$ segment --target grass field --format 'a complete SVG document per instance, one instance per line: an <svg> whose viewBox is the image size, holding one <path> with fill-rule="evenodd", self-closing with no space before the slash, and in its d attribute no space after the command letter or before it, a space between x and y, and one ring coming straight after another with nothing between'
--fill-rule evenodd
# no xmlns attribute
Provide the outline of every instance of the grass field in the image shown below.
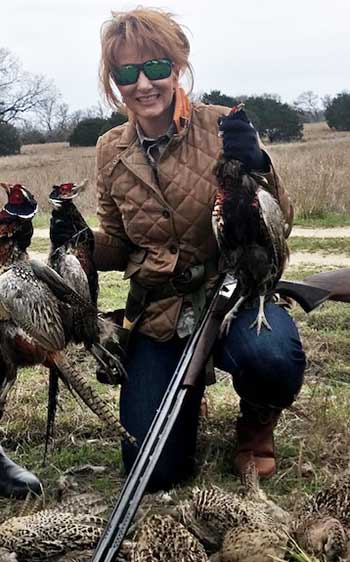
<svg viewBox="0 0 350 562"><path fill-rule="evenodd" d="M268 147L284 182L294 202L298 222L319 221L323 224L349 223L350 203L350 133L344 132L338 133L330 130L325 123L306 124L303 142L274 145ZM95 211L96 201L94 182L95 172L95 147L71 148L65 143L54 143L56 144L22 146L22 155L0 158L0 181L18 182L28 186L33 191L38 201L41 213L50 212L47 199L52 185L66 181L79 182L86 178L89 180L87 190L79 200L80 209L93 217ZM45 216L42 222L47 220Z"/></svg>
<svg viewBox="0 0 350 562"><path fill-rule="evenodd" d="M349 345L350 305L329 303L308 315L297 309L292 312L300 330L308 359L304 388L292 408L284 412L276 431L276 445L279 462L278 474L263 486L279 504L291 510L308 494L316 490L334 474L347 467L350 459L350 434L348 428L350 401L350 349ZM109 500L116 495L123 479L119 445L92 414L83 409L63 390L61 394L54 446L50 452L46 467L42 466L47 394L47 371L41 367L21 370L0 427L0 441L16 461L30 467L43 481L48 502L55 502L60 489L72 484L66 471L88 464L105 467L96 473L88 469L74 476L78 491L98 490ZM331 226L348 225L350 221L350 159L346 156L350 150L350 134L334 134L322 124L307 127L305 142L271 147L271 151L289 191L296 203L297 222L305 226ZM39 200L42 212L36 220L36 226L45 227L48 223L47 195L51 185L66 180L79 181L85 177L90 179L90 188L83 197L80 207L95 226L93 189L94 149L71 149L64 144L24 148L23 155L0 159L0 180L22 182L32 188ZM197 454L198 476L179 492L185 496L193 485L215 483L231 490L237 488L238 482L232 473L232 462L235 443L234 421L238 411L238 403L229 376L221 373L218 383L208 389L209 418L201 421ZM122 306L128 286L119 273L103 273L100 277L100 308L106 310ZM291 240L291 251L322 252L328 254L349 253L349 242L346 238L310 239L304 237ZM70 355L94 382L94 363L80 348L71 348ZM320 269L311 260L306 266L290 268L287 274L289 278L299 279ZM96 384L96 388L114 405L117 412L119 389ZM1 500L2 520L17 509L16 502ZM48 246L48 239L38 237L33 242L33 251L46 253Z"/></svg>

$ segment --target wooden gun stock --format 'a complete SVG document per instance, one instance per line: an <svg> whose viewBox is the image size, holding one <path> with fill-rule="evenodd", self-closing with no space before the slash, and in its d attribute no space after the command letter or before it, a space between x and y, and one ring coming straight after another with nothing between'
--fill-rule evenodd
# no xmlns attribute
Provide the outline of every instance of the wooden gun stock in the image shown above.
<svg viewBox="0 0 350 562"><path fill-rule="evenodd" d="M322 272L305 278L304 283L320 289L328 291L329 295L328 299L340 302L350 302L350 269L346 268L342 268L337 270Z"/></svg>
<svg viewBox="0 0 350 562"><path fill-rule="evenodd" d="M295 300L302 307L305 312L309 312L311 311L330 298L330 291L323 287L306 283L307 279L303 282L280 280L276 288L276 292L283 296L289 297Z"/></svg>

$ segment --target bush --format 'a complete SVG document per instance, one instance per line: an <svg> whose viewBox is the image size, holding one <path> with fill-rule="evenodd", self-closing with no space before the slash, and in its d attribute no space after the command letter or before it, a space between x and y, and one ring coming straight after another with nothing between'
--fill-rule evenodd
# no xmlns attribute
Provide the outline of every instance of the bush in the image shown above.
<svg viewBox="0 0 350 562"><path fill-rule="evenodd" d="M260 97L249 97L245 102L247 114L262 137L266 138L271 142L285 142L302 139L303 134L303 124L299 113L289 105L281 102L273 97L262 96Z"/></svg>
<svg viewBox="0 0 350 562"><path fill-rule="evenodd" d="M0 156L7 156L9 155L20 154L21 144L20 136L16 128L12 125L4 122L0 122Z"/></svg>
<svg viewBox="0 0 350 562"><path fill-rule="evenodd" d="M69 142L70 146L95 146L101 130L105 124L106 120L102 118L87 118L80 121L74 129L72 133L69 137Z"/></svg>
<svg viewBox="0 0 350 562"><path fill-rule="evenodd" d="M46 143L46 138L44 134L45 133L43 133L37 129L32 128L34 129L25 129L20 132L20 136L22 144L26 145L29 144L42 144Z"/></svg>
<svg viewBox="0 0 350 562"><path fill-rule="evenodd" d="M223 105L228 107L232 107L243 101L245 105L245 109L249 118L262 137L268 138L271 142L299 140L303 134L303 124L299 112L287 104L281 102L277 95L269 95L246 97L248 96L233 97L225 95L219 90L213 90L208 93L204 93L201 97L201 101L207 104Z"/></svg>
<svg viewBox="0 0 350 562"><path fill-rule="evenodd" d="M121 113L117 112L112 112L111 117L107 119L105 123L100 131L100 135L115 127L123 124L128 120L127 116Z"/></svg>
<svg viewBox="0 0 350 562"><path fill-rule="evenodd" d="M325 111L325 115L326 121L329 127L335 129L339 131L350 131L350 93L344 92L339 94L332 100L328 104Z"/></svg>

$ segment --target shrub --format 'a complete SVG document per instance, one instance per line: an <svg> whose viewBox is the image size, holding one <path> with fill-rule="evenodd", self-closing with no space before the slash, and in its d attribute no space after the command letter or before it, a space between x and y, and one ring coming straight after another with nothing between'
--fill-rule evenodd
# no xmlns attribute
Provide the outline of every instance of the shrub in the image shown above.
<svg viewBox="0 0 350 562"><path fill-rule="evenodd" d="M21 144L20 136L16 128L12 125L4 122L0 122L0 156L7 156L9 155L20 154Z"/></svg>
<svg viewBox="0 0 350 562"><path fill-rule="evenodd" d="M278 96L265 94L261 96L254 96L248 97L243 95L235 98L224 94L219 90L213 90L208 93L204 93L201 97L202 101L207 104L223 105L228 107L232 107L242 101L244 102L246 112L249 118L262 137L268 138L270 142L276 142L298 140L303 136L303 123L299 112L287 104L280 101Z"/></svg>
<svg viewBox="0 0 350 562"><path fill-rule="evenodd" d="M337 94L337 96L329 102L326 108L325 112L325 116L328 126L337 130L342 131L350 131L350 93L344 92L343 93Z"/></svg>
<svg viewBox="0 0 350 562"><path fill-rule="evenodd" d="M22 144L26 145L29 144L42 144L46 143L46 138L44 134L40 131L37 129L33 128L31 129L25 129L20 132L20 136Z"/></svg>
<svg viewBox="0 0 350 562"><path fill-rule="evenodd" d="M69 142L70 146L95 146L101 130L105 124L106 120L102 118L87 118L80 121L74 129L72 133L69 137Z"/></svg>
<svg viewBox="0 0 350 562"><path fill-rule="evenodd" d="M283 142L297 140L301 139L303 135L303 124L298 112L290 106L272 97L264 96L259 97L251 97L247 98L245 105L247 113L261 136L267 138L271 142Z"/></svg>
<svg viewBox="0 0 350 562"><path fill-rule="evenodd" d="M100 135L104 134L106 132L111 129L124 123L128 120L127 116L121 113L117 112L112 112L112 113L109 119L108 118L100 131Z"/></svg>

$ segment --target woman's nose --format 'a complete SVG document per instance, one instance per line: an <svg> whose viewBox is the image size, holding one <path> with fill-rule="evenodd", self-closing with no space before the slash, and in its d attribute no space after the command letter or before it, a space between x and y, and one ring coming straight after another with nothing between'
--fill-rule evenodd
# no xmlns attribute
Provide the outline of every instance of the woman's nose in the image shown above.
<svg viewBox="0 0 350 562"><path fill-rule="evenodd" d="M139 75L137 83L137 87L140 89L147 89L147 90L152 88L152 83L146 76L142 70L141 70Z"/></svg>

